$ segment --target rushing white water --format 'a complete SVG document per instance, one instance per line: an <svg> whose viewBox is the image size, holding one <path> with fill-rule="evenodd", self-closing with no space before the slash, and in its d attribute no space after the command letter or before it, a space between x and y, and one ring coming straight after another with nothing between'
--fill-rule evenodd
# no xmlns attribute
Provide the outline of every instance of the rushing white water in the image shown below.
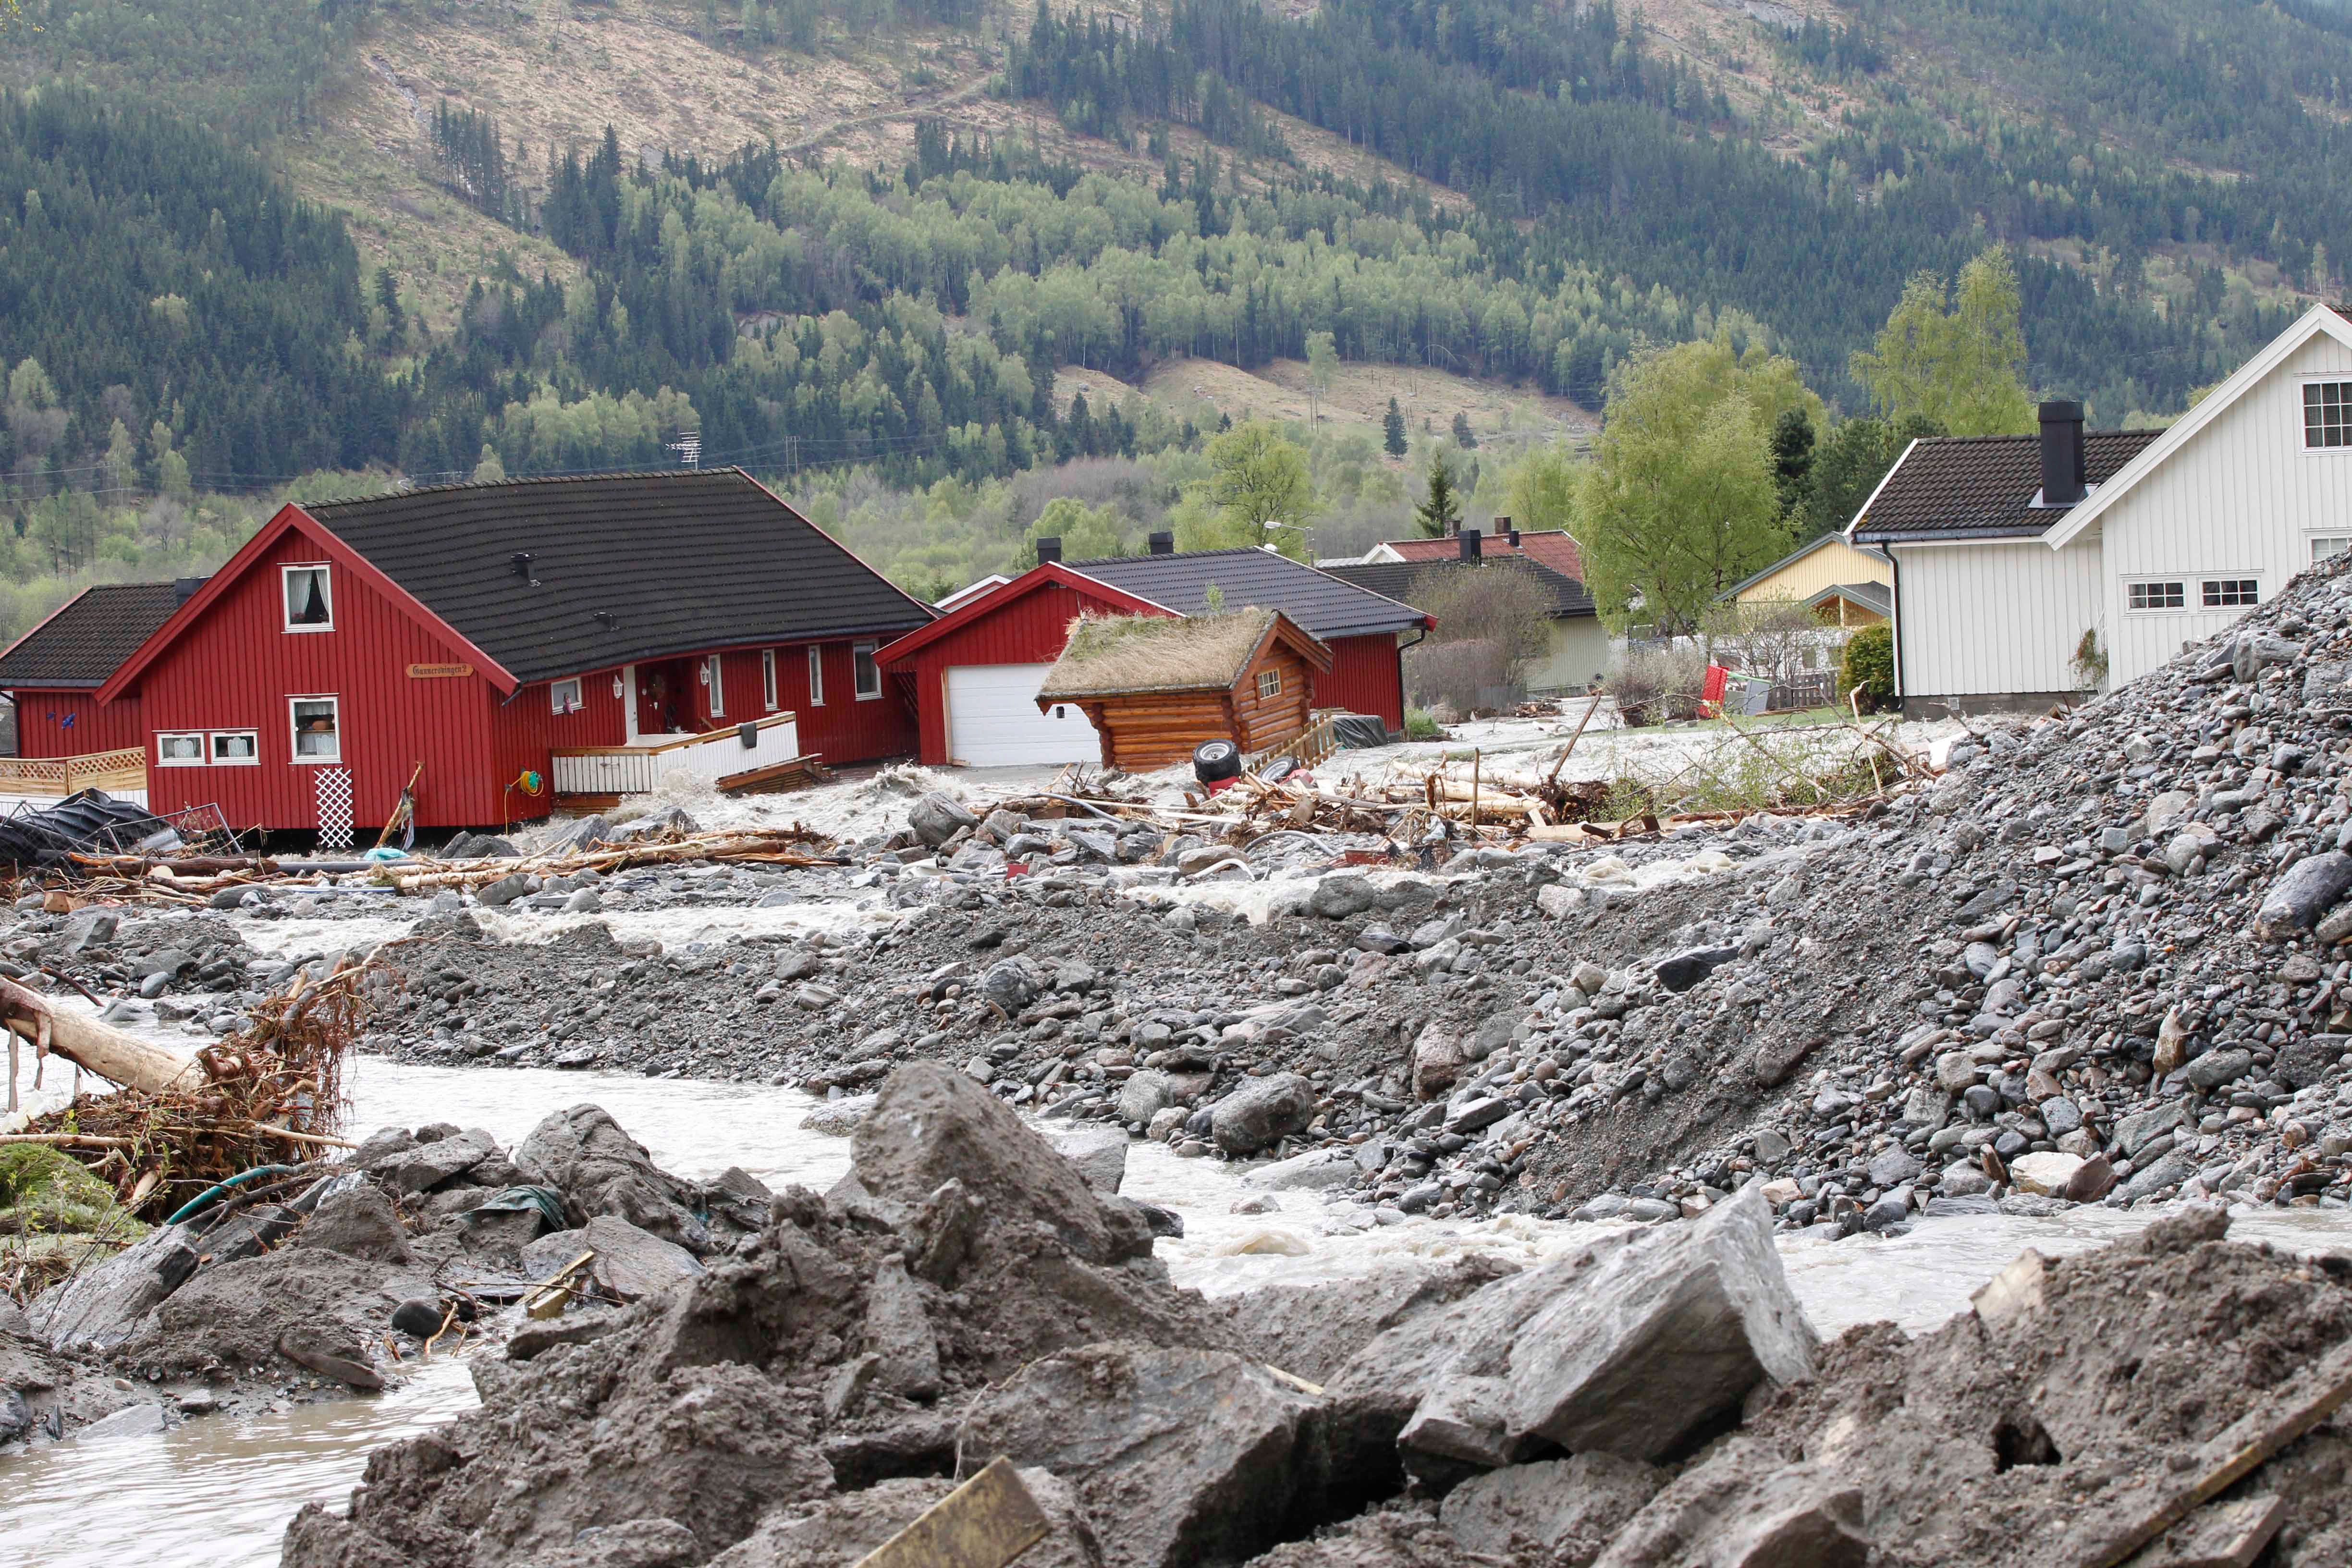
<svg viewBox="0 0 2352 1568"><path fill-rule="evenodd" d="M306 1500L342 1506L373 1447L459 1415L475 1402L464 1359L444 1357L389 1393L247 1417L202 1417L166 1431L62 1444L0 1460L0 1538L26 1568L275 1564L285 1523ZM549 1071L417 1068L369 1058L352 1073L356 1129L442 1121L486 1128L510 1147L548 1112L587 1101L604 1106L667 1170L705 1178L737 1164L775 1188L795 1182L822 1190L848 1168L849 1142L800 1127L815 1100L793 1089ZM1591 1227L1513 1216L1463 1223L1419 1219L1381 1227L1357 1209L1327 1207L1316 1193L1277 1193L1277 1211L1245 1216L1229 1212L1249 1189L1244 1167L1177 1158L1162 1145L1132 1146L1123 1192L1181 1213L1187 1236L1159 1245L1176 1281L1213 1294L1360 1275L1392 1261L1483 1251L1530 1262L1575 1245ZM2088 1249L2132 1232L2148 1217L2092 1208L2045 1220L1987 1216L1923 1222L1903 1237L1781 1243L1792 1286L1823 1334L1878 1318L1920 1332L1966 1308L1970 1292L2029 1245L2049 1255ZM2298 1251L2352 1251L2352 1222L2315 1211L2241 1213L2231 1233Z"/></svg>

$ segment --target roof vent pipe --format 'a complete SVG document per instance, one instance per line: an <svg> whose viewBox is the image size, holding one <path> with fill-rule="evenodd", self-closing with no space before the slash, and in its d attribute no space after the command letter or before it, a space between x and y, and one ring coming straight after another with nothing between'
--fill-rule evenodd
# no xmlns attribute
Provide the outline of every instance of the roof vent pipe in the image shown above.
<svg viewBox="0 0 2352 1568"><path fill-rule="evenodd" d="M1174 537L1172 531L1164 531L1150 532L1148 537L1148 550L1151 555L1171 555L1174 553Z"/></svg>
<svg viewBox="0 0 2352 1568"><path fill-rule="evenodd" d="M2042 484L2042 501L2044 506L2070 507L2083 500L2087 493L2084 405L2074 401L2042 402L2039 408Z"/></svg>
<svg viewBox="0 0 2352 1568"><path fill-rule="evenodd" d="M1060 562L1062 558L1062 539L1058 536L1040 536L1035 542L1036 559L1039 564Z"/></svg>
<svg viewBox="0 0 2352 1568"><path fill-rule="evenodd" d="M203 588L209 578L201 576L174 578L173 584L175 604L184 604Z"/></svg>
<svg viewBox="0 0 2352 1568"><path fill-rule="evenodd" d="M517 577L527 583L535 582L531 570L535 556L530 552L514 552L510 557L513 569Z"/></svg>
<svg viewBox="0 0 2352 1568"><path fill-rule="evenodd" d="M1482 534L1480 530L1465 528L1459 531L1459 549L1460 560L1466 563L1476 563L1482 560Z"/></svg>
<svg viewBox="0 0 2352 1568"><path fill-rule="evenodd" d="M1492 530L1496 534L1507 540L1513 550L1518 547L1520 531L1514 524L1513 519L1508 516L1498 516L1492 521Z"/></svg>

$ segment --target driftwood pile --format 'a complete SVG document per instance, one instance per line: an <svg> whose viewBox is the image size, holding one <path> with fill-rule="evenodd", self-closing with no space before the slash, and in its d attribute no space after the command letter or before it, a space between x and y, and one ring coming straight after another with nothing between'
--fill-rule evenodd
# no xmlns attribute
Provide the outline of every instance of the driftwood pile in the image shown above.
<svg viewBox="0 0 2352 1568"><path fill-rule="evenodd" d="M53 1055L118 1087L112 1092L78 1094L71 1104L34 1120L26 1131L0 1134L0 1143L45 1143L63 1149L111 1185L122 1205L145 1219L160 1218L210 1186L257 1166L300 1163L346 1143L337 1137L345 1108L343 1065L360 1033L362 1005L356 991L364 965L346 965L316 983L299 973L289 989L255 1007L249 1027L185 1057L79 1013L56 1006L39 993L0 979L0 1011L10 1037L10 1099L13 1105L24 1045L34 1047L36 1083Z"/></svg>

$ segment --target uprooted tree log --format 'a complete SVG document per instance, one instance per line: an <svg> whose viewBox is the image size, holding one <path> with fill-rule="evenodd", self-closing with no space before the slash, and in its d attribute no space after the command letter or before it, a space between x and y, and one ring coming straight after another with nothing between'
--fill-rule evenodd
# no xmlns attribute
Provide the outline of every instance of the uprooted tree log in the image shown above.
<svg viewBox="0 0 2352 1568"><path fill-rule="evenodd" d="M185 1057L89 1016L58 1008L37 991L0 979L0 998L15 1058L26 1039L121 1087L113 1093L78 1096L71 1104L40 1117L10 1141L47 1142L77 1156L143 1217L157 1218L207 1187L259 1166L311 1159L320 1149L349 1146L337 1137L343 1108L342 1068L362 1016L356 986L365 966L351 964L315 983L299 973L289 990L257 1005L249 1027Z"/></svg>

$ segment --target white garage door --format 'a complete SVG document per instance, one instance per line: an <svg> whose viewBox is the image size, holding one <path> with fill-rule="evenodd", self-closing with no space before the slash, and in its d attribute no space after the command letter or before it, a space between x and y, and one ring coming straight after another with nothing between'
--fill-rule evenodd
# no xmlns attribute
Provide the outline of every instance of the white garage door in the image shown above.
<svg viewBox="0 0 2352 1568"><path fill-rule="evenodd" d="M946 673L950 755L952 761L972 766L1097 763L1101 755L1097 732L1076 705L1060 705L1058 718L1039 710L1034 700L1050 668L1047 664L951 667Z"/></svg>

